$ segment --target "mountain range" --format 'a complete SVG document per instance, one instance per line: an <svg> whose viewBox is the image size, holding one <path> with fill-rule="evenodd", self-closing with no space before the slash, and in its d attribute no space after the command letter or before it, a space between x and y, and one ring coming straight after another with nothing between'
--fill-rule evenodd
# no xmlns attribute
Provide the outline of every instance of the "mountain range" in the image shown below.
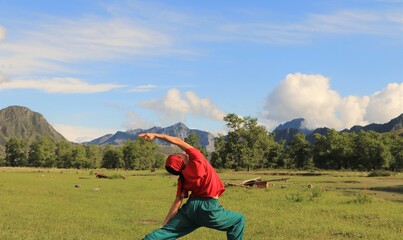
<svg viewBox="0 0 403 240"><path fill-rule="evenodd" d="M158 127L154 127L149 129L139 129L124 131L126 132L119 131L114 134L108 134L101 137L85 143L85 144L108 145L119 145L123 143L127 140L132 140L136 139L139 134L143 133L150 132L169 135L176 136L182 139L186 138L190 133L195 133L200 139L200 144L205 147L207 151L214 151L214 135L208 132L195 129L190 129L183 123L179 122L179 123L173 125L165 128ZM166 144L160 140L159 143Z"/></svg>
<svg viewBox="0 0 403 240"><path fill-rule="evenodd" d="M305 135L307 140L312 143L314 142L314 134L318 133L322 135L326 135L330 129L325 127L321 128L313 129L308 129L304 127L304 123L305 119L301 118L298 118L280 125L274 129L275 137L274 136L275 141L280 141L284 140L287 144L292 140L297 133L301 133ZM398 130L403 130L403 113L397 117L391 120L387 123L381 124L377 124L375 123L364 126L360 126L356 125L349 129L345 129L340 132L355 132L357 133L361 131L374 131L379 133L383 133L390 132Z"/></svg>
<svg viewBox="0 0 403 240"><path fill-rule="evenodd" d="M30 142L42 136L48 137L54 141L66 140L63 136L54 129L40 113L34 112L25 107L19 106L10 106L0 110L0 157L4 155L5 146L8 140L12 137L26 140ZM159 127L155 127L148 129L136 129L123 132L119 131L113 134L108 134L83 144L108 145L118 145L122 144L127 140L132 140L136 139L138 134L149 132L172 135L184 139L191 133L195 133L200 139L200 144L204 146L208 152L214 151L214 134L205 131L194 129L189 129L184 123L178 123L165 128ZM330 129L325 127L311 130L304 127L304 118L298 118L280 125L274 130L276 141L284 141L287 143L292 140L296 133L303 133L308 141L313 142L313 137L316 132L325 136ZM389 132L397 130L403 131L403 113L397 117L384 124L371 124L364 126L353 126L353 128L341 130L344 132L375 131L381 133Z"/></svg>

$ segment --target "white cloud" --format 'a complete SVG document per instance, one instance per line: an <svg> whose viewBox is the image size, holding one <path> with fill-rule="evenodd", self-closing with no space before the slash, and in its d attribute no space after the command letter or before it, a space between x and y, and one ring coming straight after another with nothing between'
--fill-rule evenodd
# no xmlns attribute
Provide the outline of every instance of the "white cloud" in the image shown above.
<svg viewBox="0 0 403 240"><path fill-rule="evenodd" d="M192 113L196 115L198 115L217 120L223 120L226 114L221 110L212 104L212 102L208 99L207 98L203 99L199 98L194 92L189 91L184 93L185 96L188 101L191 108Z"/></svg>
<svg viewBox="0 0 403 240"><path fill-rule="evenodd" d="M147 92L152 90L153 89L157 88L157 86L156 85L149 84L147 85L136 86L134 87L129 91L134 92Z"/></svg>
<svg viewBox="0 0 403 240"><path fill-rule="evenodd" d="M89 60L91 61L125 59L138 56L151 55L160 55L165 54L170 51L171 43L170 37L159 31L144 27L134 21L116 18L112 19L90 18L84 18L75 20L53 19L53 22L45 24L38 23L29 30L19 33L19 38L11 42L4 43L0 45L0 50L4 53L0 57L0 62L11 64L13 68L9 69L9 73L34 72L68 71L66 64ZM5 30L0 29L0 38L5 35Z"/></svg>
<svg viewBox="0 0 403 240"><path fill-rule="evenodd" d="M331 13L314 13L308 14L301 20L297 22L286 22L274 23L270 20L245 23L240 23L224 24L220 25L220 30L227 35L221 39L237 39L255 42L281 44L287 44L304 43L318 36L331 34L368 35L384 36L401 38L403 26L403 18L400 11L396 10L379 10L375 11L355 10L342 10Z"/></svg>
<svg viewBox="0 0 403 240"><path fill-rule="evenodd" d="M267 100L266 107L270 119L280 122L286 120L302 117L310 121L308 127L319 127L311 125L320 125L324 126L326 124L337 125L334 118L336 111L336 107L341 103L341 98L338 93L330 89L328 79L320 75L307 75L299 73L294 74L288 74L284 80L273 91L269 96Z"/></svg>
<svg viewBox="0 0 403 240"><path fill-rule="evenodd" d="M399 115L401 113L403 113L403 83L397 84L399 83L389 83L386 88L380 91L375 93L369 97L369 103L367 108L366 117L365 115L367 121L373 123L371 122L380 123L384 123Z"/></svg>
<svg viewBox="0 0 403 240"><path fill-rule="evenodd" d="M121 124L122 128L127 130L134 129L147 129L152 127L155 126L153 122L136 113L124 106L111 102L108 102L104 103L105 108L106 107L115 110L113 111L117 111L126 116L126 120Z"/></svg>
<svg viewBox="0 0 403 240"><path fill-rule="evenodd" d="M0 26L0 51L5 54L0 54L0 63L6 63L13 67L8 69L8 73L15 74L72 71L73 65L84 61L98 61L125 60L143 56L157 56L171 54L180 54L194 57L196 53L178 47L177 43L181 40L181 47L187 45L194 40L217 41L242 40L246 41L281 44L306 42L313 38L322 34L366 34L388 36L401 36L403 27L403 19L398 11L363 11L343 10L332 13L312 14L307 15L301 20L297 22L283 22L268 20L259 20L240 23L236 23L238 19L228 19L224 22L223 18L212 15L207 17L194 14L186 14L169 9L168 6L152 5L133 3L122 3L116 7L112 5L108 6L114 14L108 18L95 16L75 19L52 18L33 22L28 30L20 30L10 29L14 36L12 41L3 41L7 30ZM213 27L205 28L206 24ZM225 22L236 22L230 24Z"/></svg>
<svg viewBox="0 0 403 240"><path fill-rule="evenodd" d="M305 31L328 33L352 33L375 34L385 34L390 29L382 29L384 23L390 21L382 13L376 12L362 11L344 10L342 11L336 12L333 14L311 14L307 20L305 26Z"/></svg>
<svg viewBox="0 0 403 240"><path fill-rule="evenodd" d="M369 96L358 97L360 96L348 96L343 98L341 103L338 107L338 111L339 115L336 115L340 121L339 129L344 128L349 128L355 125L367 125L369 122L365 120L365 117L369 101ZM338 126L334 126L335 129Z"/></svg>
<svg viewBox="0 0 403 240"><path fill-rule="evenodd" d="M137 114L133 113L127 113L126 116L128 117L129 121L125 123L123 127L126 129L147 129L153 127L153 124L149 121L146 120Z"/></svg>
<svg viewBox="0 0 403 240"><path fill-rule="evenodd" d="M306 119L305 123L308 128L327 127L334 128L338 130L351 127L354 125L363 125L375 122L384 123L397 116L403 112L403 83L399 84L394 83L387 86L387 88L370 96L349 96L343 97L337 92L331 89L329 85L329 79L320 75L309 75L298 73L287 75L285 79L271 92L267 98L265 108L265 120L272 128L280 123L301 117Z"/></svg>
<svg viewBox="0 0 403 240"><path fill-rule="evenodd" d="M221 110L212 104L212 102L208 99L203 99L198 97L194 92L189 92L182 93L177 89L169 89L166 96L161 99L155 99L147 101L140 103L142 107L155 111L160 117L162 122L181 121L185 122L187 115L199 116L210 119L217 120L222 120L226 114Z"/></svg>
<svg viewBox="0 0 403 240"><path fill-rule="evenodd" d="M28 80L18 80L0 81L0 90L19 89L34 89L50 93L61 93L65 94L86 93L94 93L110 91L111 90L124 87L125 86L114 84L91 84L78 79L72 78L54 78L50 79Z"/></svg>
<svg viewBox="0 0 403 240"><path fill-rule="evenodd" d="M52 125L55 129L57 131L63 135L66 139L70 141L79 143L89 141L98 138L107 134L113 134L117 132L117 130L113 129L103 129L91 128L80 126L69 125L63 124L52 124Z"/></svg>

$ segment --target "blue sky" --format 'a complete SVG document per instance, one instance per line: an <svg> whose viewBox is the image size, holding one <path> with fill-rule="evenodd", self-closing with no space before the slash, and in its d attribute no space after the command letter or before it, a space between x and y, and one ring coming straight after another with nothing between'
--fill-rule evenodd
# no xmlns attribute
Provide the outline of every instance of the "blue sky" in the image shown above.
<svg viewBox="0 0 403 240"><path fill-rule="evenodd" d="M71 141L80 142L118 131L157 126L165 127L181 121L189 127L217 133L227 131L222 118L229 113L258 118L259 122L271 130L279 124L302 116L308 129L326 126L339 130L375 122L383 124L403 112L403 0L345 0L311 1L289 0L243 1L239 0L223 1L105 1L80 0L60 1L0 0L0 109L13 105L24 106L43 114L53 127Z"/></svg>

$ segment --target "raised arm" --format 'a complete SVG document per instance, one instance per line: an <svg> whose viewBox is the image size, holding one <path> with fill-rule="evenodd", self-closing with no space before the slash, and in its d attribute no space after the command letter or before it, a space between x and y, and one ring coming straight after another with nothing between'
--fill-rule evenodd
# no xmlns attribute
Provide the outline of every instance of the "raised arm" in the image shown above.
<svg viewBox="0 0 403 240"><path fill-rule="evenodd" d="M142 133L144 134L139 134L139 137L143 137L146 140L152 140L155 138L157 138L165 141L175 145L185 151L186 150L190 148L193 148L193 146L185 142L179 138L163 134L151 133Z"/></svg>

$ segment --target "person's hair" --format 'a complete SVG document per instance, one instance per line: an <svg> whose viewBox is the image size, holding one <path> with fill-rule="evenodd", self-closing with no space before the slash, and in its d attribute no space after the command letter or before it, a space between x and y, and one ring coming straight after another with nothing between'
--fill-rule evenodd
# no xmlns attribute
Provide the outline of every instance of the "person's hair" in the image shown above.
<svg viewBox="0 0 403 240"><path fill-rule="evenodd" d="M168 172L174 175L180 175L180 172L177 171L172 168L173 167L166 166L165 168L167 171Z"/></svg>

